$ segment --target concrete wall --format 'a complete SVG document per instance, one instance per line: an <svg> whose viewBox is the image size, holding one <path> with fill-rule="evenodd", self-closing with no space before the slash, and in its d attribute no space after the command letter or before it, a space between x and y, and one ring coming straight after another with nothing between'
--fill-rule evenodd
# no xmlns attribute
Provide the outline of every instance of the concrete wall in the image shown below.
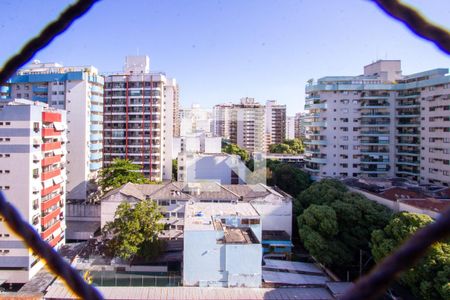
<svg viewBox="0 0 450 300"><path fill-rule="evenodd" d="M291 237L292 233L292 201L283 201L275 196L274 195L270 195L265 198L252 201L250 202L253 206L261 216L262 230L283 230L287 232Z"/></svg>
<svg viewBox="0 0 450 300"><path fill-rule="evenodd" d="M225 244L226 268L228 276L228 287L260 287L262 278L262 251L261 244L246 244L242 245L234 244Z"/></svg>
<svg viewBox="0 0 450 300"><path fill-rule="evenodd" d="M183 285L188 286L226 286L227 279L225 253L225 245L216 243L216 231L211 230L205 231L193 231L185 231L184 236L183 269Z"/></svg>
<svg viewBox="0 0 450 300"><path fill-rule="evenodd" d="M66 207L66 214L67 220L72 221L100 221L101 217L101 206L99 205L81 204L67 204Z"/></svg>

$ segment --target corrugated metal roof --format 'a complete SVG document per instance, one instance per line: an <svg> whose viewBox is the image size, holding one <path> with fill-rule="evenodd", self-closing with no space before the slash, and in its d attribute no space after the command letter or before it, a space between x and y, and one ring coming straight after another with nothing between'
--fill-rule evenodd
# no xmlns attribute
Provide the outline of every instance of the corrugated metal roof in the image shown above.
<svg viewBox="0 0 450 300"><path fill-rule="evenodd" d="M105 299L144 299L148 300L165 299L176 299L180 300L189 299L211 300L226 299L270 299L289 300L293 299L300 300L322 300L333 299L330 293L324 288L214 288L210 287L206 288L194 287L99 287L100 292L102 293ZM75 299L74 295L62 284L57 282L48 289L45 299Z"/></svg>

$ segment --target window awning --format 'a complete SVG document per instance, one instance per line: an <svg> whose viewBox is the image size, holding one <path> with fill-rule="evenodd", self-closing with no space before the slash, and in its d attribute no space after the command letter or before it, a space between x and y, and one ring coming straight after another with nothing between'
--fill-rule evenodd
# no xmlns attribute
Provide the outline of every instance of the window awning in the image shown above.
<svg viewBox="0 0 450 300"><path fill-rule="evenodd" d="M51 179L48 180L44 181L43 180L42 184L44 188L48 188L52 186L53 186L53 180Z"/></svg>
<svg viewBox="0 0 450 300"><path fill-rule="evenodd" d="M40 144L38 145L42 144L42 138L36 137L34 137L33 140L33 144Z"/></svg>
<svg viewBox="0 0 450 300"><path fill-rule="evenodd" d="M63 154L63 150L61 149L56 149L53 151L54 155L62 155Z"/></svg>
<svg viewBox="0 0 450 300"><path fill-rule="evenodd" d="M33 153L33 159L34 161L38 161L42 160L42 156L41 152L36 152L38 153Z"/></svg>
<svg viewBox="0 0 450 300"><path fill-rule="evenodd" d="M53 125L54 125L54 129L57 131L64 131L65 129L65 124L64 124L61 122L54 122Z"/></svg>
<svg viewBox="0 0 450 300"><path fill-rule="evenodd" d="M55 184L59 184L63 182L64 180L62 176L60 175L53 178L54 185Z"/></svg>

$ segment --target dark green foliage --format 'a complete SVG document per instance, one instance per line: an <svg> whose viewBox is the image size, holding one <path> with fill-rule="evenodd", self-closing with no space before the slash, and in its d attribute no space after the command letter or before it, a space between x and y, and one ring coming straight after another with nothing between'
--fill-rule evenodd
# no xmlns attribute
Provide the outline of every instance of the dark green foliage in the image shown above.
<svg viewBox="0 0 450 300"><path fill-rule="evenodd" d="M177 159L173 159L172 162L172 180L177 181L178 167L178 161Z"/></svg>
<svg viewBox="0 0 450 300"><path fill-rule="evenodd" d="M426 255L408 271L402 274L401 281L410 288L413 293L420 299L450 299L450 241L434 243ZM376 262L380 261L387 256L418 230L433 222L429 216L420 214L401 212L393 217L384 229L375 230L372 234L371 245L371 250Z"/></svg>
<svg viewBox="0 0 450 300"><path fill-rule="evenodd" d="M304 190L308 188L311 183L310 176L305 172L294 166L287 164L281 163L276 165L273 169L272 174L272 183L277 186L284 191L294 197Z"/></svg>
<svg viewBox="0 0 450 300"><path fill-rule="evenodd" d="M283 143L277 144L273 144L269 146L269 152L272 153L293 154L300 154L304 152L304 146L302 140L298 139L294 139L290 140L284 140Z"/></svg>
<svg viewBox="0 0 450 300"><path fill-rule="evenodd" d="M104 236L112 238L106 242L107 250L110 255L119 257L125 260L128 260L138 254L145 258L150 259L158 255L162 249L163 245L158 239L159 232L163 229L163 224L158 221L163 217L158 208L157 204L151 200L142 200L136 204L134 208L127 202L121 203L118 207L115 213L115 220L107 223L103 229Z"/></svg>
<svg viewBox="0 0 450 300"><path fill-rule="evenodd" d="M323 264L333 267L342 267L357 264L360 250L369 251L369 241L373 230L383 228L389 220L390 211L383 206L369 200L359 194L349 192L345 185L336 180L327 179L313 184L299 195L294 203L294 210L298 216L299 235L306 249Z"/></svg>
<svg viewBox="0 0 450 300"><path fill-rule="evenodd" d="M103 168L100 172L100 179L99 184L104 192L112 189L117 188L129 182L138 184L142 184L151 183L149 179L145 178L143 174L140 171L142 166L131 163L131 161L123 159L115 159L110 166Z"/></svg>
<svg viewBox="0 0 450 300"><path fill-rule="evenodd" d="M249 161L250 157L250 154L246 150L239 147L238 145L234 144L228 144L221 150L224 152L230 154L240 155L242 161L245 162Z"/></svg>

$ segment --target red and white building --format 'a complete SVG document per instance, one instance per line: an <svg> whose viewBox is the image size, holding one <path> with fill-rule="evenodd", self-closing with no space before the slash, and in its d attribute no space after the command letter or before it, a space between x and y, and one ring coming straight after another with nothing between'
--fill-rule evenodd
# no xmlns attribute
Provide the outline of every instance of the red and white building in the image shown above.
<svg viewBox="0 0 450 300"><path fill-rule="evenodd" d="M24 219L30 223L40 234L43 239L57 250L64 243L65 217L64 213L66 184L66 116L65 111L49 108L47 104L20 99L11 101L0 102L0 187L8 199L19 211ZM2 218L0 222L0 280L12 283L20 283L27 282L46 264L26 246L21 239L11 232Z"/></svg>

